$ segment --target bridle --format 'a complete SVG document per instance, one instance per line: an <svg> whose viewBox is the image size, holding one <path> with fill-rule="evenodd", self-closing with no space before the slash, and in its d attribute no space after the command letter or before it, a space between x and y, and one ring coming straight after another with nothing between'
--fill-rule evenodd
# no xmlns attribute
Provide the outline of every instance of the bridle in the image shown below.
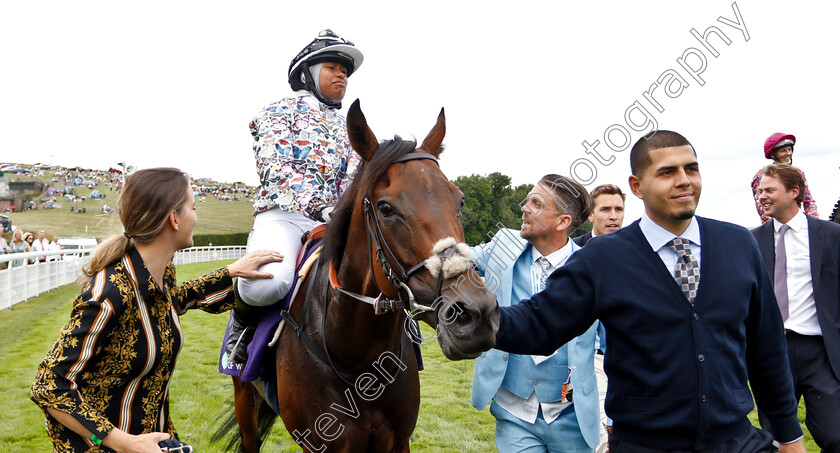
<svg viewBox="0 0 840 453"><path fill-rule="evenodd" d="M375 298L351 292L343 289L337 282L333 268L330 273L332 287L341 293L356 300L370 304L374 307L376 315L403 309L410 318L417 314L436 310L436 306L430 306L419 303L407 283L410 278L426 267L426 259L407 270L400 262L384 238L380 222L374 211L373 204L369 196L365 195L362 201L366 233L369 242L368 253L371 272L376 275L375 261L379 262L381 270L398 295L398 299L391 299L386 296L376 279L372 279L380 294ZM428 153L410 152L396 159L393 163L399 163L413 160L428 159L433 161L439 165L437 158ZM436 301L440 298L444 274L441 271L438 278Z"/></svg>
<svg viewBox="0 0 840 453"><path fill-rule="evenodd" d="M443 280L466 271L460 268L447 272L441 269L434 271L429 268L431 274L438 279L435 303L431 306L418 303L407 283L410 278L428 266L429 260L436 259L440 263L457 254L462 253L459 247L467 247L463 244L456 244L454 238L448 238L439 242L452 241L441 245L436 244L431 257L420 262L407 270L400 262L384 238L381 225L369 197L365 195L362 201L368 247L369 264L374 276L376 272L375 261L379 261L381 269L391 285L397 290L398 296L396 300L386 297L375 278L373 280L380 294L375 298L345 290L338 284L336 271L331 260L329 264L329 284L331 288L346 296L373 306L377 315L402 310L406 313L405 329L401 329L399 352L400 364L408 335L412 337L413 343L424 344L431 340L422 338L419 327L415 317L425 312L435 311L441 294ZM305 305L310 299L316 278L311 279L305 295L300 324L296 322L287 310L281 311L281 316L290 326L313 354L320 360L329 365L340 380L350 387L355 385L343 377L341 373L358 375L357 371L349 369L334 362L329 351L327 337L326 314L329 310L330 296L325 296L321 329L322 335L322 346L315 344L303 331L307 312ZM439 165L437 158L427 153L411 152L396 159L393 163L397 163L425 159L431 160ZM321 262L319 257L312 271L317 276L317 269Z"/></svg>

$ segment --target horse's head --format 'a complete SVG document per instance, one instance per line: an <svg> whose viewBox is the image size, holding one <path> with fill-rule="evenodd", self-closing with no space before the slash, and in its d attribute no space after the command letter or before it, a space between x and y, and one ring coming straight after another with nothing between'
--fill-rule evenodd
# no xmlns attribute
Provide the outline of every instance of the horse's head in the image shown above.
<svg viewBox="0 0 840 453"><path fill-rule="evenodd" d="M418 148L414 142L403 141L398 137L380 144L369 127L357 100L348 111L347 121L349 138L353 148L363 159L355 180L337 208L335 219L344 219L344 224L332 225L333 233L345 235L344 250L332 250L333 263L340 266L338 277L363 274L371 276L354 288L373 297L380 293L393 300L412 301L411 311L436 329L440 345L447 358L455 360L474 357L493 346L498 325L499 313L495 295L487 288L471 266L471 253L466 245L460 215L465 200L462 192L443 175L437 162L445 132L444 114L442 109L434 127ZM356 255L355 263L347 258Z"/></svg>

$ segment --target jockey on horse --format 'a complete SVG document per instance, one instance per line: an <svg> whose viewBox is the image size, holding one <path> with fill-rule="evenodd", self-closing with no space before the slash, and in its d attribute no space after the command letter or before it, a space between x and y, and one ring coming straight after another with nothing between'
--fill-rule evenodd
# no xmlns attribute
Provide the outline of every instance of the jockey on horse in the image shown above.
<svg viewBox="0 0 840 453"><path fill-rule="evenodd" d="M295 95L268 105L249 124L254 141L253 148L261 186L255 205L254 225L248 239L247 250L267 249L280 252L286 257L286 261L266 264L259 270L274 274L272 279L238 279L236 287L237 299L225 349L229 362L243 364L247 358L246 346L253 331L247 327L256 322L267 307L286 297L292 283L296 257L300 251L302 234L329 220L329 214L349 183L361 159L349 144L345 118L339 114L348 79L363 62L363 55L353 44L328 29L320 32L317 37L296 55L289 66L288 79Z"/></svg>

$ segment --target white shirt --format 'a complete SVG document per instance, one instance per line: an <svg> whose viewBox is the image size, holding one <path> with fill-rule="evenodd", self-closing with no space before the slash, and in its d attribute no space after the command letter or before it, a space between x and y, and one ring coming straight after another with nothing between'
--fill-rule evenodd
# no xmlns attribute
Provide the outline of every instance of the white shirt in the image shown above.
<svg viewBox="0 0 840 453"><path fill-rule="evenodd" d="M61 247L58 243L53 241L48 246L47 250L52 251L60 251ZM61 260L61 255L52 255L48 257L49 262L50 261Z"/></svg>
<svg viewBox="0 0 840 453"><path fill-rule="evenodd" d="M803 335L822 335L817 316L814 298L811 272L808 228L806 215L800 210L787 224L790 228L785 235L785 252L787 267L787 276L789 317L784 324L785 329L791 330ZM774 247L776 247L782 223L773 218L774 236Z"/></svg>
<svg viewBox="0 0 840 453"><path fill-rule="evenodd" d="M34 252L37 251L48 251L49 242L45 239L35 239L30 250ZM42 261L47 257L41 256L37 258Z"/></svg>
<svg viewBox="0 0 840 453"><path fill-rule="evenodd" d="M548 423L553 422L566 407L570 406L572 402L539 402L535 391L527 399L523 399L501 386L494 397L495 402L501 407L519 419L533 424L536 420L541 407L544 420ZM550 265L548 270L549 275L564 264L568 260L572 247L570 238L566 245L546 257ZM533 293L539 292L539 282L543 272L541 267L535 264L536 260L544 256L532 246L532 259L531 264ZM532 355L532 359L537 366L552 356L546 356ZM567 389L573 389L570 383Z"/></svg>
<svg viewBox="0 0 840 453"><path fill-rule="evenodd" d="M640 229L648 242L652 248L659 256L673 277L676 273L676 265L679 259L679 254L667 245L677 236L658 225L649 218L645 211L640 220ZM690 224L686 229L679 237L689 240L689 248L699 267L701 263L701 236L699 226L696 217L692 217Z"/></svg>
<svg viewBox="0 0 840 453"><path fill-rule="evenodd" d="M35 240L32 245L32 251L44 251L48 250L49 242L45 239L35 239Z"/></svg>
<svg viewBox="0 0 840 453"><path fill-rule="evenodd" d="M550 265L548 271L549 275L555 271L558 268L565 264L569 257L572 249L571 240L570 238L563 247L545 257L548 261ZM532 292L535 294L542 290L539 286L543 271L541 266L534 264L538 259L544 257L536 248L532 247L532 264L531 268L534 273L532 280Z"/></svg>

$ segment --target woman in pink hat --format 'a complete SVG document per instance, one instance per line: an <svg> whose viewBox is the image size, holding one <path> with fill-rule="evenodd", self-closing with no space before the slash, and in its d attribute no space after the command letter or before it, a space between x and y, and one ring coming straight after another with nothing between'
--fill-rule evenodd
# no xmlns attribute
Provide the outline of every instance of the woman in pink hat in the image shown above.
<svg viewBox="0 0 840 453"><path fill-rule="evenodd" d="M781 133L774 133L764 141L764 154L767 159L771 159L777 163L792 165L792 156L796 139L793 135ZM751 185L756 205L756 208L763 224L770 218L765 215L764 209L759 200L759 193L758 189L762 173L761 169L753 178ZM810 192L806 181L805 190L805 198L802 206L806 214L814 217L818 217L817 206ZM805 178L805 176L801 169L797 168L800 174Z"/></svg>

